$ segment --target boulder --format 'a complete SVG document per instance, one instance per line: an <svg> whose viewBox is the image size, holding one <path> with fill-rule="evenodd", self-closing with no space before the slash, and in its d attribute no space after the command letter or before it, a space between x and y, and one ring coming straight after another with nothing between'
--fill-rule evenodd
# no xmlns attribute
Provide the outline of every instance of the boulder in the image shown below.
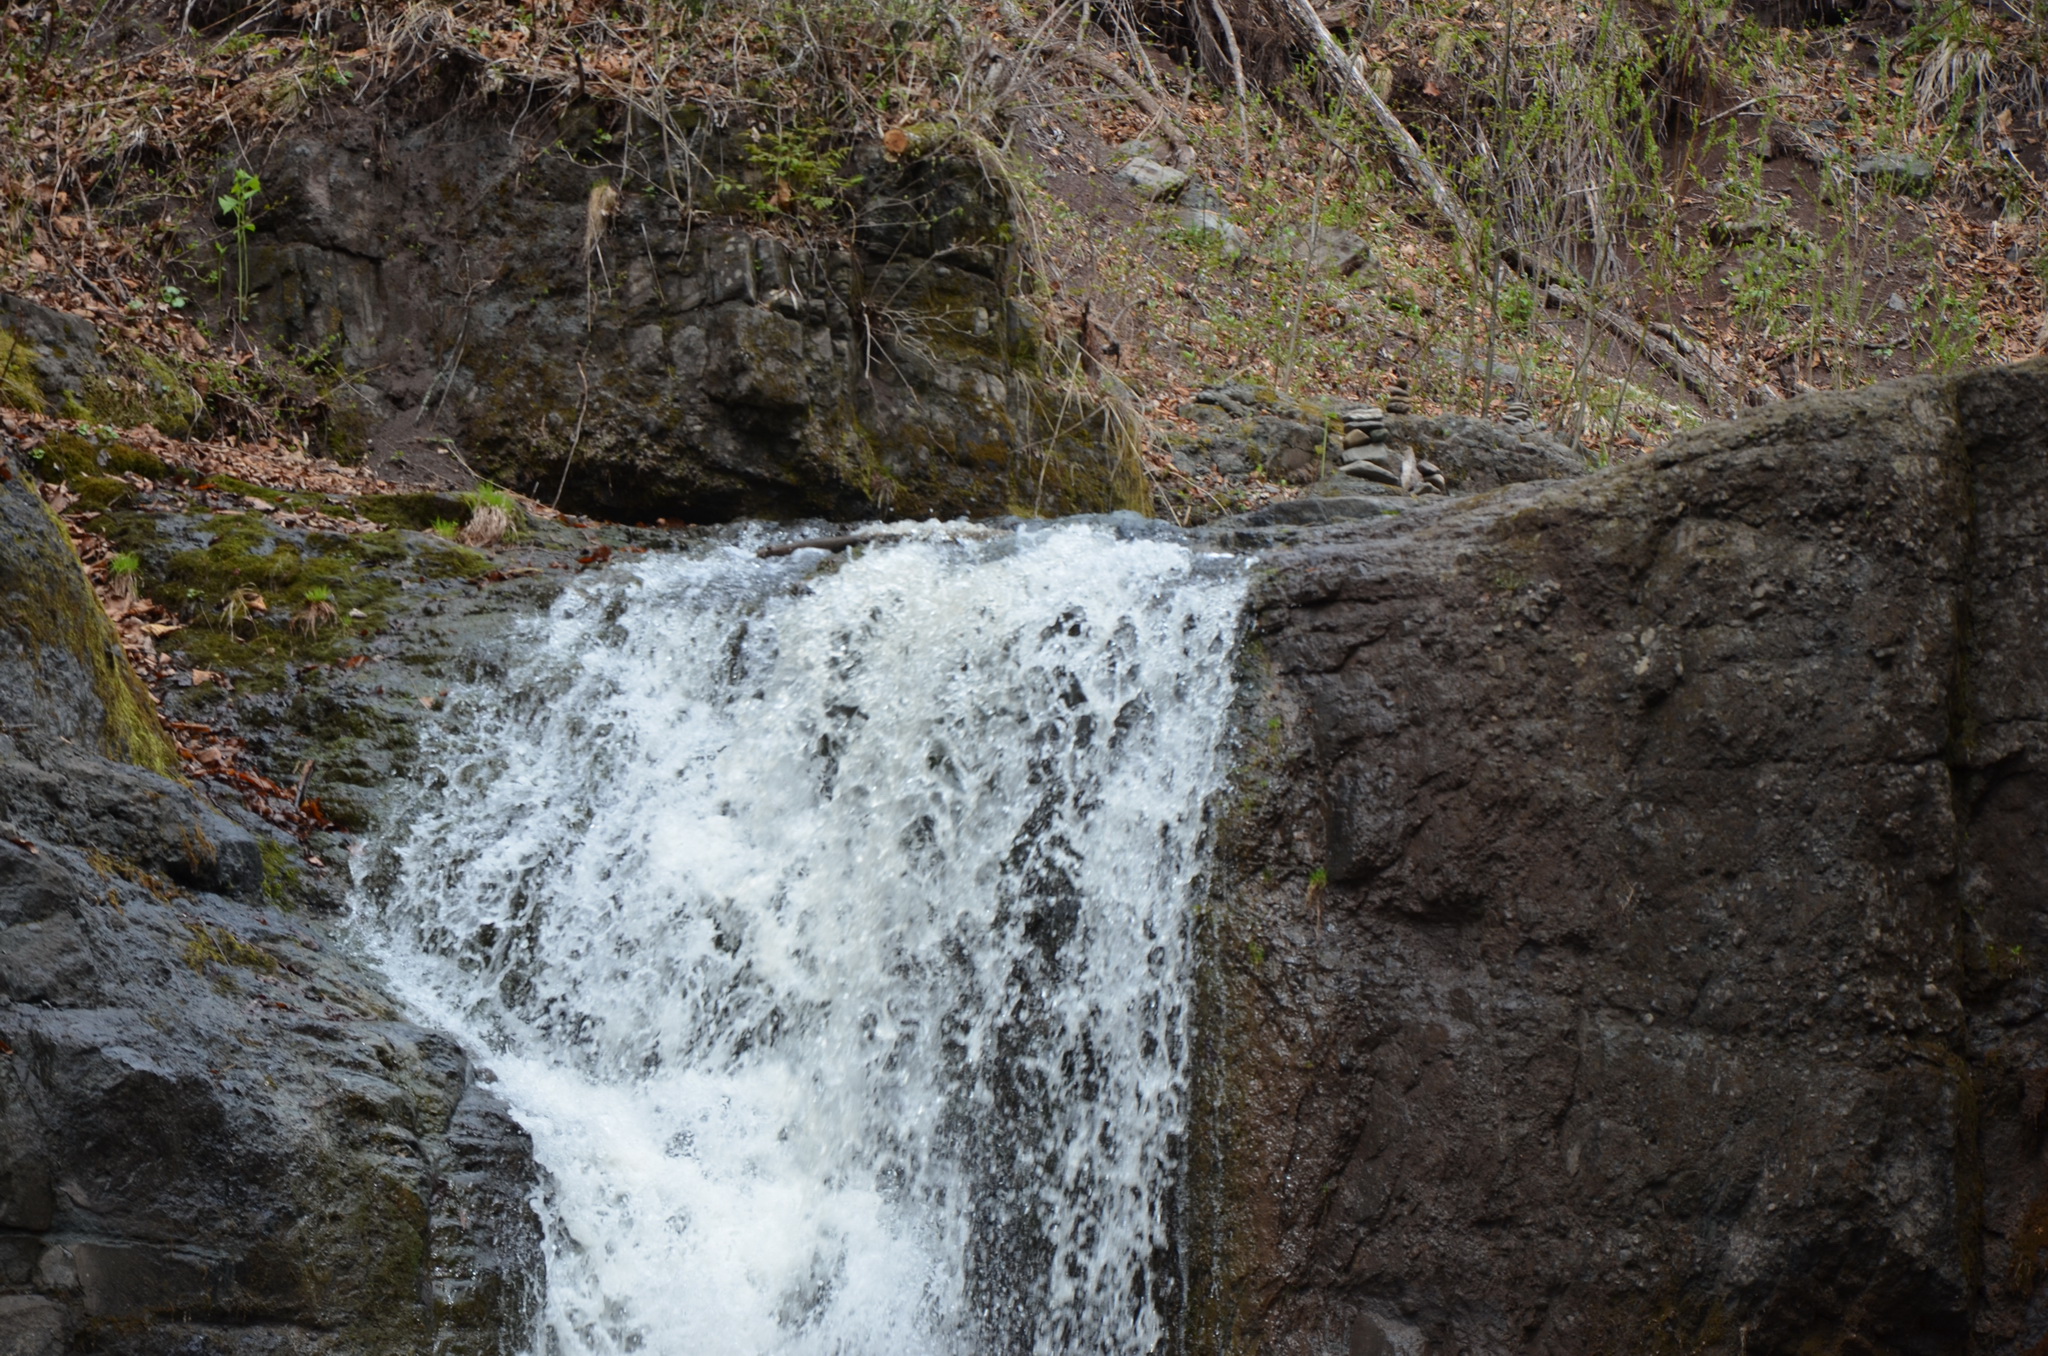
<svg viewBox="0 0 2048 1356"><path fill-rule="evenodd" d="M1296 225L1283 228L1268 238L1267 248L1274 257L1298 263L1315 272L1346 274L1354 272L1371 258L1367 242L1354 232L1328 226L1314 227Z"/></svg>
<svg viewBox="0 0 2048 1356"><path fill-rule="evenodd" d="M1183 206L1174 215L1179 229L1198 236L1214 236L1224 259L1238 258L1250 245L1249 237L1222 212L1199 207Z"/></svg>
<svg viewBox="0 0 2048 1356"><path fill-rule="evenodd" d="M1902 192L1918 195L1931 191L1935 180L1935 165L1921 156L1898 152L1882 152L1857 159L1852 168L1856 176L1888 185Z"/></svg>
<svg viewBox="0 0 2048 1356"><path fill-rule="evenodd" d="M537 1183L527 1139L451 1039L408 1023L308 912L319 867L239 807L219 808L144 763L176 764L62 534L21 473L0 477L0 1207L0 1354L41 1356L79 1350L123 1356L203 1350L228 1356L354 1356L406 1350L508 1356L527 1350L538 1293L540 1229L529 1202Z"/></svg>
<svg viewBox="0 0 2048 1356"><path fill-rule="evenodd" d="M844 224L794 221L770 208L740 131L715 134L692 153L707 166L695 184L619 193L594 150L615 134L587 104L535 119L522 99L484 100L455 114L385 120L334 107L298 124L257 156L264 187L249 244L250 331L274 351L324 354L352 376L335 387L327 451L345 460L421 458L446 445L479 474L562 506L622 520L995 515L1029 503L1042 513L1113 509L1142 499L1142 472L1108 405L1065 389L1071 337L1048 330L1014 293L1007 199L974 161L936 151L890 158L879 145L854 148L838 169Z"/></svg>
<svg viewBox="0 0 2048 1356"><path fill-rule="evenodd" d="M1261 552L1239 754L1203 925L1190 1190L1189 1347L1198 1352L1370 1350L1398 1333L1418 1351L2022 1351L2039 1340L2048 1180L2038 1126L2048 1071L2048 912L2039 907L2048 807L2048 601L2037 557L2048 532L2048 361L2015 368L1802 398L1686 435L1629 467L1445 501L1322 500L1329 526L1225 521L1215 539Z"/></svg>
<svg viewBox="0 0 2048 1356"><path fill-rule="evenodd" d="M1171 198L1188 183L1189 176L1186 171L1164 165L1141 154L1127 161L1116 170L1116 177L1140 196L1152 200Z"/></svg>

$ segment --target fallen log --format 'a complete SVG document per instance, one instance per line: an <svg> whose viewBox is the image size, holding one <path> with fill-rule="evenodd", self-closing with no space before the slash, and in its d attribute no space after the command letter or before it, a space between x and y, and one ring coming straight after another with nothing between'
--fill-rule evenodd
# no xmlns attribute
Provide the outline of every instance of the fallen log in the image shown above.
<svg viewBox="0 0 2048 1356"><path fill-rule="evenodd" d="M1460 245L1475 262L1490 252L1534 282L1546 298L1585 317L1632 346L1703 401L1715 413L1728 413L1732 403L1720 378L1629 317L1586 296L1588 285L1565 265L1510 244L1488 252L1479 224L1413 137L1332 36L1309 0L1280 0L1335 79L1372 117L1414 183L1421 187L1450 226Z"/></svg>

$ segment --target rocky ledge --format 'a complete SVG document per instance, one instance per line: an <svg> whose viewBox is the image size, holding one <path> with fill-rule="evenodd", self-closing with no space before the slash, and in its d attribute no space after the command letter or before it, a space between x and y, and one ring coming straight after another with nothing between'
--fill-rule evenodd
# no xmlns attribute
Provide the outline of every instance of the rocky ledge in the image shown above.
<svg viewBox="0 0 2048 1356"><path fill-rule="evenodd" d="M2048 678L2048 362L1814 398L1685 437L1626 469L1555 484L1529 484L1308 531L1240 523L1218 531L1262 553L1235 782L1207 923L1190 1234L1190 1349L1214 1353L2031 1352L2048 1339L2048 1167L2042 1153L2048 1090Z"/></svg>
<svg viewBox="0 0 2048 1356"><path fill-rule="evenodd" d="M535 1298L540 1228L527 1203L536 1181L527 1141L453 1042L405 1022L311 918L319 863L229 798L219 806L163 773L176 763L59 528L30 484L0 459L0 1350L11 1356L187 1352L276 1356L413 1351L498 1354L523 1347Z"/></svg>

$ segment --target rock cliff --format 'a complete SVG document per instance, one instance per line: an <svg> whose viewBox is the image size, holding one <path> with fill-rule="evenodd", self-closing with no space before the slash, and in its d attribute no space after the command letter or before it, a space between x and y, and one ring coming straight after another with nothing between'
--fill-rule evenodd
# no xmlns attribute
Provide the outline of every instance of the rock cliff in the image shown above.
<svg viewBox="0 0 2048 1356"><path fill-rule="evenodd" d="M1018 299L1007 196L972 157L936 151L896 161L870 146L843 161L835 179L851 222L842 230L742 209L704 221L685 208L745 197L758 178L742 130L703 126L665 179L670 192L621 191L614 159L631 132L619 107L584 102L529 116L510 97L371 120L338 109L293 129L266 151L251 217L246 332L333 374L333 450L422 465L452 445L463 466L545 500L623 520L1051 514L1141 506L1148 494L1130 428L1076 377L1077 352ZM239 299L222 299L221 326L234 328Z"/></svg>
<svg viewBox="0 0 2048 1356"><path fill-rule="evenodd" d="M156 769L176 762L62 534L23 475L0 475L0 1247L0 1350L18 1356L79 1352L346 1353L519 1351L528 1332L540 1229L526 1202L536 1180L527 1143L452 1041L404 1022L298 906L309 895L296 854L238 806L223 811Z"/></svg>
<svg viewBox="0 0 2048 1356"><path fill-rule="evenodd" d="M2048 914L2040 907L2048 824L2048 596L2041 565L2048 510L2048 363L1817 398L1684 437L1629 468L1306 531L1243 528L1236 540L1264 547L1238 769L1209 923L1190 1233L1190 1347L1203 1353L2038 1351L2047 1329L2048 1172L2040 1153L2048 1093Z"/></svg>

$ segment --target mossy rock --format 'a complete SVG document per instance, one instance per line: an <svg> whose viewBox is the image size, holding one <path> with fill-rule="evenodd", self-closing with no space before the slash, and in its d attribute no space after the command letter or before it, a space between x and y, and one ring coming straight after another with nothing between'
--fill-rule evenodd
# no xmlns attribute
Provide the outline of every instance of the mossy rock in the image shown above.
<svg viewBox="0 0 2048 1356"><path fill-rule="evenodd" d="M110 623L92 595L62 527L25 478L0 482L0 723L27 737L87 742L110 757L170 774L177 769L176 753L158 721L148 695L126 661Z"/></svg>
<svg viewBox="0 0 2048 1356"><path fill-rule="evenodd" d="M26 463L37 476L46 481L77 480L99 476L103 473L142 475L156 480L170 474L165 464L154 455L116 438L94 436L86 432L64 431L52 435L31 453Z"/></svg>
<svg viewBox="0 0 2048 1356"><path fill-rule="evenodd" d="M468 515L468 508L457 497L430 493L366 495L354 502L359 515L386 527L430 531L438 521L464 522Z"/></svg>

